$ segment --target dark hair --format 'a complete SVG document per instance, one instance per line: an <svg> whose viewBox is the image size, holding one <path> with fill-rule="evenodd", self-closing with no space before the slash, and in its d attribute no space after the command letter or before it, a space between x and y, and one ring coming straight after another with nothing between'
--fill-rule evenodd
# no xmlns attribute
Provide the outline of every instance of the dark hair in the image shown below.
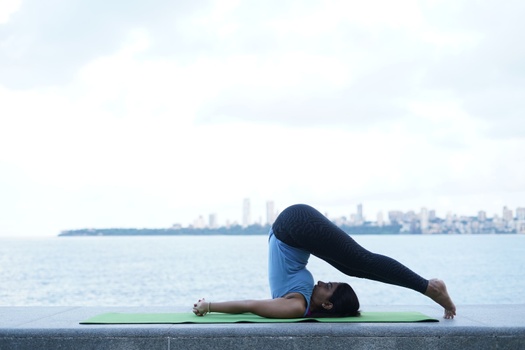
<svg viewBox="0 0 525 350"><path fill-rule="evenodd" d="M317 317L338 317L359 316L360 312L359 311L360 306L358 298L356 294L350 285L346 283L340 283L337 287L329 300L333 305L331 309L325 309L317 311L311 315Z"/></svg>

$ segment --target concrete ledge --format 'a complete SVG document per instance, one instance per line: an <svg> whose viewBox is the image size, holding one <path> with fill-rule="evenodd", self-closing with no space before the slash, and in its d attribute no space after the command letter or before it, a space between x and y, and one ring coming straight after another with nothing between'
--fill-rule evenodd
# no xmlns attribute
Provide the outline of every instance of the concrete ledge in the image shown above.
<svg viewBox="0 0 525 350"><path fill-rule="evenodd" d="M316 349L329 347L333 349L382 349L386 348L413 349L525 349L525 305L473 305L458 307L458 317L453 320L441 320L441 311L438 307L426 306L386 306L362 307L367 311L418 311L440 319L440 323L376 324L322 324L316 323L282 324L148 325L78 325L80 321L104 312L184 312L189 310L167 307L0 307L0 349L152 349L230 349L234 348L271 349Z"/></svg>

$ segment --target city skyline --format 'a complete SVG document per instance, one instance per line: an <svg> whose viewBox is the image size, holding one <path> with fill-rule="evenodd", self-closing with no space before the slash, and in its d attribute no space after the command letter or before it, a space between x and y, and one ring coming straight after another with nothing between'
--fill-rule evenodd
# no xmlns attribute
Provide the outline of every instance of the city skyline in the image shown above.
<svg viewBox="0 0 525 350"><path fill-rule="evenodd" d="M364 207L363 203L357 203L354 213L349 211L346 216L345 214L333 216L326 212L322 213L334 222L340 225L344 224L354 226L362 225L366 222L370 222L375 223L380 226L390 224L396 222L410 221L407 217L417 219L420 223L422 231L426 231L429 227L429 223L437 219L442 219L446 221L466 220L463 218L475 218L479 221L496 221L500 219L504 222L508 222L514 220L521 221L525 221L525 206L512 209L506 206L501 209L501 214L495 213L491 216L484 210L480 210L474 215L464 215L450 211L446 212L444 216L439 216L434 209L429 209L426 207L421 207L419 212L414 210L402 211L393 209L385 211L388 219L385 219L383 210L378 212L372 217L365 215ZM266 201L266 217L258 216L258 220L252 220L251 202L250 198L244 198L242 202L242 223L235 220L226 219L223 224L219 224L217 213L209 214L210 219L209 224L204 223L202 214L187 227L206 228L227 227L237 225L244 227L252 225L271 225L279 213L275 206L275 202L271 200ZM179 222L173 226L184 227ZM212 217L214 221L212 225Z"/></svg>

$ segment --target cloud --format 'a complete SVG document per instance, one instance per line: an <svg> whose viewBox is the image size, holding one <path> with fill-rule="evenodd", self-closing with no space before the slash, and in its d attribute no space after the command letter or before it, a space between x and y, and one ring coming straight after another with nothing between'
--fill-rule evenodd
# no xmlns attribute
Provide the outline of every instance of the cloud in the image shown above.
<svg viewBox="0 0 525 350"><path fill-rule="evenodd" d="M198 122L211 122L231 119L238 120L273 122L295 127L307 126L324 126L331 125L353 127L372 125L382 121L391 122L405 115L407 111L402 99L411 93L410 75L414 76L418 72L409 64L394 64L369 74L340 83L334 78L344 76L348 69L340 62L306 65L301 73L294 72L292 61L289 66L269 64L246 69L264 78L251 77L219 92L214 101L207 102L200 112ZM252 78L259 83L267 78L268 84L255 85L249 84ZM231 75L247 77L237 71ZM273 81L283 81L275 86ZM302 62L297 62L295 66L302 65ZM308 60L307 56L302 59Z"/></svg>
<svg viewBox="0 0 525 350"><path fill-rule="evenodd" d="M525 124L522 123L525 107L522 96L525 92L525 49L519 43L519 36L525 29L525 25L519 16L525 9L525 5L517 0L503 3L468 3L452 20L456 30L472 33L472 37L476 38L471 44L454 54L443 57L431 66L424 81L424 86L430 89L439 89L451 91L462 103L466 111L476 118L480 118L487 123L486 132L489 136L503 139L509 137L522 138L525 133Z"/></svg>
<svg viewBox="0 0 525 350"><path fill-rule="evenodd" d="M1 227L21 227L27 232L39 222L54 234L64 228L83 226L166 226L174 222L189 223L197 216L217 211L222 221L239 218L242 198L250 196L255 210L262 212L266 200L273 199L280 208L296 202L306 202L337 215L362 202L371 211L439 206L440 211L474 208L486 199L487 206L520 205L524 172L523 140L522 65L523 48L515 44L522 27L512 9L521 10L522 4L479 4L468 1L417 2L408 0L394 3L386 1L282 2L219 1L179 3L172 2L109 4L100 2L56 1L51 6L28 0L0 26L0 158L2 194L1 207L7 213ZM489 22L490 13L506 21Z"/></svg>
<svg viewBox="0 0 525 350"><path fill-rule="evenodd" d="M27 88L52 85L62 85L71 81L78 70L85 64L98 57L114 53L130 32L138 28L151 27L164 32L171 41L162 43L177 46L178 42L177 38L181 36L177 28L169 23L176 23L190 14L194 10L207 5L202 0L182 3L161 0L147 3L133 0L125 3L101 1L57 0L45 3L37 0L25 0L17 13L13 15L12 19L0 28L0 47L2 54L0 58L0 82L5 86L15 88ZM164 26L159 27L157 21Z"/></svg>
<svg viewBox="0 0 525 350"><path fill-rule="evenodd" d="M21 0L4 0L0 5L0 25L4 24L8 22L11 16L19 10L21 4Z"/></svg>

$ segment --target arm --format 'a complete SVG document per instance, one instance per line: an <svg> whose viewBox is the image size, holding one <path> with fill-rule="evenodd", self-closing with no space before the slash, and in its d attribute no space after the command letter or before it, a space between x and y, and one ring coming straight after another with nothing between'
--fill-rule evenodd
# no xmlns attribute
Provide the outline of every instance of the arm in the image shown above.
<svg viewBox="0 0 525 350"><path fill-rule="evenodd" d="M263 317L272 318L296 318L303 317L306 307L304 297L298 293L291 293L282 298L262 300L246 300L209 303L203 299L194 304L193 312L198 316L203 316L209 311L234 314L250 312Z"/></svg>

